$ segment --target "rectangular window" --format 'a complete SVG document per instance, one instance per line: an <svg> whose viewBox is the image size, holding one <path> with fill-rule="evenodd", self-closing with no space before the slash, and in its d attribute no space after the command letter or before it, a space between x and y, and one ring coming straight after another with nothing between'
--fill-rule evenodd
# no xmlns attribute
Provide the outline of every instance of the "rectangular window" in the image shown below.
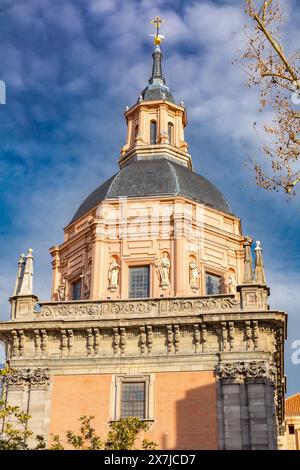
<svg viewBox="0 0 300 470"><path fill-rule="evenodd" d="M222 276L218 276L213 274L207 273L205 273L206 291L206 295L217 295L223 293L222 290Z"/></svg>
<svg viewBox="0 0 300 470"><path fill-rule="evenodd" d="M156 144L157 130L157 126L156 121L151 121L150 126L150 144L152 145Z"/></svg>
<svg viewBox="0 0 300 470"><path fill-rule="evenodd" d="M72 284L72 300L81 300L81 280L82 279L78 280Z"/></svg>
<svg viewBox="0 0 300 470"><path fill-rule="evenodd" d="M141 267L133 267L129 268L129 298L142 298L149 297L149 270L150 272L149 266L143 266Z"/></svg>
<svg viewBox="0 0 300 470"><path fill-rule="evenodd" d="M289 425L288 427L289 433L290 435L294 435L295 434L295 430L294 425Z"/></svg>
<svg viewBox="0 0 300 470"><path fill-rule="evenodd" d="M141 419L145 419L145 382L123 382L122 385L121 408L121 417L124 418L131 416L136 417Z"/></svg>
<svg viewBox="0 0 300 470"><path fill-rule="evenodd" d="M172 123L169 123L168 126L168 132L169 144L173 146L174 146L174 127Z"/></svg>

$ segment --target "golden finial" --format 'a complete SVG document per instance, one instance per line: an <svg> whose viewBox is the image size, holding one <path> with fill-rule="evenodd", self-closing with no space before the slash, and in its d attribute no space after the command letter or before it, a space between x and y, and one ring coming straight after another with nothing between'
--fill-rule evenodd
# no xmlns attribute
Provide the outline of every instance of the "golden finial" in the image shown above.
<svg viewBox="0 0 300 470"><path fill-rule="evenodd" d="M162 39L166 38L165 37L164 35L159 34L160 29L162 24L165 23L165 20L164 20L158 16L157 16L149 22L154 25L155 25L156 29L156 34L150 34L150 36L154 37L154 44L156 45L160 45Z"/></svg>

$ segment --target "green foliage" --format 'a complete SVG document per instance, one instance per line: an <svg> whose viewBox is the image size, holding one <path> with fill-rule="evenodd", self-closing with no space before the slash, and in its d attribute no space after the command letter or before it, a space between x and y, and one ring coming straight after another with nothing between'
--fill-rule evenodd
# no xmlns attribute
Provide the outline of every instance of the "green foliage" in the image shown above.
<svg viewBox="0 0 300 470"><path fill-rule="evenodd" d="M109 424L110 429L105 441L97 435L92 423L94 416L82 416L79 420L81 424L78 433L71 431L66 432L66 439L68 443L73 449L80 450L130 450L134 448L135 442L140 432L149 430L149 424L135 417L122 418ZM32 431L28 429L28 424L31 416L23 411L17 406L8 405L0 398L0 450L29 450L28 438L36 440L36 446L30 450L41 450L46 448L44 437L40 435L34 436ZM65 450L64 446L61 442L59 435L52 435L52 443L49 450ZM3 381L9 375L15 372L7 365L2 369L0 369L0 381ZM142 449L149 450L154 450L157 446L155 442L144 439L142 442Z"/></svg>
<svg viewBox="0 0 300 470"><path fill-rule="evenodd" d="M49 449L50 450L64 450L64 447L60 441L59 435L55 435L51 434L52 438L52 443Z"/></svg>
<svg viewBox="0 0 300 470"><path fill-rule="evenodd" d="M27 442L29 438L33 437L33 432L28 429L28 422L31 416L24 412L17 406L5 405L4 401L0 401L0 426L3 430L0 437L0 450L30 450ZM33 438L38 442L32 450L40 450L45 448L45 442L43 436L38 435Z"/></svg>
<svg viewBox="0 0 300 470"><path fill-rule="evenodd" d="M122 418L109 424L110 430L107 437L107 441L105 447L106 450L129 450L133 449L134 444L137 437L141 430L146 431L149 429L149 425L138 418L134 417L130 417L126 418Z"/></svg>
<svg viewBox="0 0 300 470"><path fill-rule="evenodd" d="M29 450L28 439L33 437L33 436L33 432L28 429L28 421L30 420L31 416L23 411L17 406L7 405L4 400L0 396L0 450ZM40 435L34 436L37 445L31 450L40 450L46 448L44 437ZM3 383L6 377L15 372L7 365L2 369L0 369L0 379Z"/></svg>
<svg viewBox="0 0 300 470"><path fill-rule="evenodd" d="M149 425L138 418L132 417L122 418L109 424L110 429L105 442L97 435L92 425L93 416L82 416L80 419L81 425L79 431L77 434L71 431L66 432L66 440L74 449L79 450L132 450L139 433L142 431L146 431L149 429ZM64 450L64 447L58 435L52 435L52 443L49 450ZM148 450L152 450L157 447L157 443L145 439L142 442L142 449Z"/></svg>
<svg viewBox="0 0 300 470"><path fill-rule="evenodd" d="M149 439L144 439L142 442L142 449L145 450L155 450L157 448L157 444L153 441L147 440Z"/></svg>
<svg viewBox="0 0 300 470"><path fill-rule="evenodd" d="M102 441L100 437L96 435L95 429L92 427L91 422L94 418L94 416L82 416L80 419L81 425L80 430L80 434L76 434L71 431L68 431L66 436L67 436L68 443L72 445L75 449L82 450L98 450L102 449L103 445Z"/></svg>

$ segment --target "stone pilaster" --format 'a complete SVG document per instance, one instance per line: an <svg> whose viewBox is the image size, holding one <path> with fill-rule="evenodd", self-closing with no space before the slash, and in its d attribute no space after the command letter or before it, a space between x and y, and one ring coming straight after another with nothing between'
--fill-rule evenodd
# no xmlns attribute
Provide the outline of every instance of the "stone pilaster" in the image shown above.
<svg viewBox="0 0 300 470"><path fill-rule="evenodd" d="M276 382L276 369L274 365L263 361L253 361L249 362L220 363L216 369L216 373L218 380L218 414L220 441L220 447L227 450L240 450L244 449L259 450L273 450L277 448L277 439L275 425L275 395L274 390Z"/></svg>
<svg viewBox="0 0 300 470"><path fill-rule="evenodd" d="M6 400L8 405L18 406L24 411L28 413L31 417L29 424L30 430L36 435L40 435L47 436L50 417L51 398L50 393L50 374L48 369L37 368L35 369L18 369L6 377L5 380ZM29 446L33 446L36 444L34 440L30 440Z"/></svg>

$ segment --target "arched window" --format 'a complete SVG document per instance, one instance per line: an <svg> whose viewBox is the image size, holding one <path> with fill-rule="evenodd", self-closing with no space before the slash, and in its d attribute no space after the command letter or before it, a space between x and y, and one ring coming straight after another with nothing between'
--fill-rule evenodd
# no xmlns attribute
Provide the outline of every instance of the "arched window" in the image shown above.
<svg viewBox="0 0 300 470"><path fill-rule="evenodd" d="M173 146L174 146L174 127L172 123L170 121L168 124L168 132L169 144Z"/></svg>
<svg viewBox="0 0 300 470"><path fill-rule="evenodd" d="M150 126L150 145L152 145L156 144L157 129L157 125L156 121L151 121Z"/></svg>

